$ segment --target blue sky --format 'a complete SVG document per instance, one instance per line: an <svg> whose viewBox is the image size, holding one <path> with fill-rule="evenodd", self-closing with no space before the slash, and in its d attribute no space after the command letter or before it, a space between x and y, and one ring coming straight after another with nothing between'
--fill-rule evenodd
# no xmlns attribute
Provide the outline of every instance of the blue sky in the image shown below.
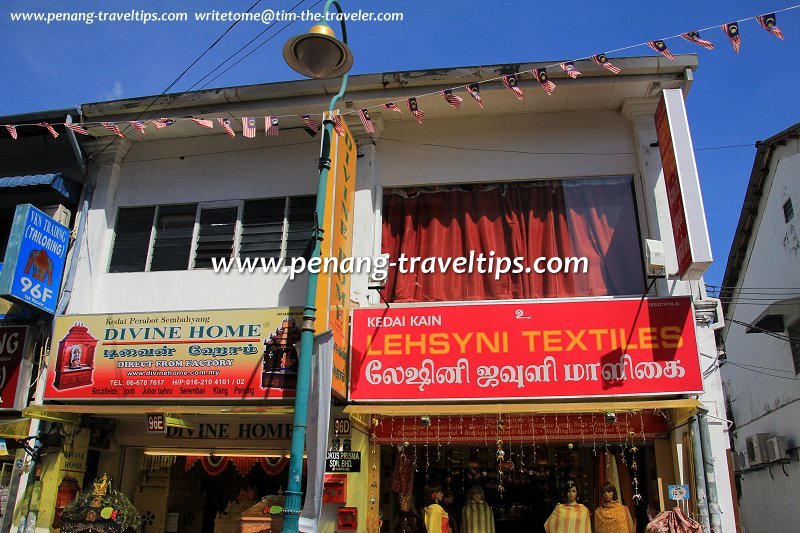
<svg viewBox="0 0 800 533"><path fill-rule="evenodd" d="M728 0L619 1L525 2L341 0L345 11L403 12L403 22L349 22L348 36L355 58L353 74L412 69L574 59L793 7L793 0L740 1ZM6 0L0 8L0 65L6 74L0 88L0 115L69 107L103 100L159 94L230 26L230 22L194 22L195 13L211 11L247 11L257 0L176 0L34 1ZM712 53L679 38L666 41L673 53L696 53L700 63L687 103L715 262L706 274L707 283L720 284L755 153L754 142L767 138L800 121L800 68L800 8L777 13L777 22L787 39L782 42L751 20L741 24L742 47L738 56L719 27L704 31L702 36L717 44ZM259 49L209 84L209 88L299 79L283 62L281 51L285 39L307 30L311 23L298 21L283 29L287 22L240 22L169 91L187 90L245 44L257 38L243 53L266 41ZM187 12L191 21L154 23L128 22L54 22L50 24L11 21L11 12L81 12L98 11ZM324 3L313 0L262 0L253 11L273 10L320 11ZM610 54L609 58L653 53L646 45ZM194 87L199 89L231 63Z"/></svg>

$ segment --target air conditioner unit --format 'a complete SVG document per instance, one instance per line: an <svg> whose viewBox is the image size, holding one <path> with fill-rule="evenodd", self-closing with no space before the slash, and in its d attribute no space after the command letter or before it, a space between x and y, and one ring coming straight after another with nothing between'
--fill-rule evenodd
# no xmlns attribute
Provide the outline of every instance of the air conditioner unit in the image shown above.
<svg viewBox="0 0 800 533"><path fill-rule="evenodd" d="M734 471L739 471L746 470L748 467L747 452L743 450L739 451L733 453L734 467Z"/></svg>
<svg viewBox="0 0 800 533"><path fill-rule="evenodd" d="M43 207L42 211L55 220L66 227L70 227L70 223L71 213L69 209L59 203L58 205L52 205Z"/></svg>
<svg viewBox="0 0 800 533"><path fill-rule="evenodd" d="M767 457L770 462L774 462L790 458L787 451L787 441L786 437L780 436L776 436L768 439L767 444Z"/></svg>
<svg viewBox="0 0 800 533"><path fill-rule="evenodd" d="M746 444L748 464L751 465L763 464L768 462L767 451L768 445L767 443L771 436L769 433L756 433L746 438Z"/></svg>

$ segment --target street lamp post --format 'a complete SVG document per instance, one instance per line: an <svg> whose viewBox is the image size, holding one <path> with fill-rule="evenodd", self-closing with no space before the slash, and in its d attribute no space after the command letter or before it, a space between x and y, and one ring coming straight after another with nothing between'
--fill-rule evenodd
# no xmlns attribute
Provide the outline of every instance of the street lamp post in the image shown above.
<svg viewBox="0 0 800 533"><path fill-rule="evenodd" d="M331 99L328 116L324 122L319 163L319 179L316 198L314 238L312 258L319 257L323 238L321 225L325 214L327 181L331 163L330 155L333 126L331 115L337 101L343 96L347 86L348 72L352 66L353 58L347 44L345 21L341 16L342 41L337 40L333 31L327 23L330 8L333 4L340 15L344 12L337 0L328 0L325 5L323 21L310 29L308 33L293 38L286 43L283 50L284 58L288 65L299 73L312 78L332 78L343 76L340 91ZM317 274L309 271L303 319L294 410L288 481L282 533L297 533L299 529L299 516L301 512L302 492L301 483L310 379L314 340L315 304L317 289Z"/></svg>

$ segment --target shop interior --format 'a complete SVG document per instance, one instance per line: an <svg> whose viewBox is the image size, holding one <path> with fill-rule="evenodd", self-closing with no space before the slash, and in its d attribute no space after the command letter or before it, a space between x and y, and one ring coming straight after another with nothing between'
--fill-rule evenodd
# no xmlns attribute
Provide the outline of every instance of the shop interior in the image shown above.
<svg viewBox="0 0 800 533"><path fill-rule="evenodd" d="M666 418L659 413L638 411L622 413L524 414L504 414L425 416L372 416L372 443L380 452L380 468L372 480L380 489L379 505L385 532L424 533L424 508L431 503L430 490L439 487L444 495L443 506L450 516L452 530L457 531L463 510L474 487L481 487L485 501L490 507L497 533L545 531L544 525L558 503L566 503L567 487L577 488L577 502L584 505L593 517L602 500L600 488L607 481L615 487L619 502L629 510L637 532L643 532L648 522L661 511L655 441L667 437Z"/></svg>
<svg viewBox="0 0 800 533"><path fill-rule="evenodd" d="M142 480L134 500L142 512L147 530L148 512L146 493L154 486L167 486L164 532L207 533L224 533L240 531L244 523L255 520L275 528L285 501L284 491L288 480L288 458L281 455L267 456L225 456L145 455L141 459ZM276 511L271 516L270 509Z"/></svg>
<svg viewBox="0 0 800 533"><path fill-rule="evenodd" d="M635 521L637 531L644 531L650 515L657 515L656 476L652 445L639 443L602 444L587 442L539 444L525 443L477 443L461 445L410 444L406 446L381 446L381 472L383 531L410 533L424 533L423 517L426 503L426 487L441 486L445 496L445 509L459 522L469 488L476 486L482 487L485 500L492 509L497 533L544 531L544 524L557 503L563 503L568 480L574 482L578 490L578 501L592 511L600 504L599 486L607 480L619 488L620 501L628 506Z"/></svg>

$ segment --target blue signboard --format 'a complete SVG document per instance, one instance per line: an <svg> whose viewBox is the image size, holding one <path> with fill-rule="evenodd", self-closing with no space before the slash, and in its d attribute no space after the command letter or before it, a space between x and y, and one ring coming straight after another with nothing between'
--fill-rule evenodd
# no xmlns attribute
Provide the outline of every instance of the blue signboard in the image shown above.
<svg viewBox="0 0 800 533"><path fill-rule="evenodd" d="M51 314L55 313L58 295L63 275L70 234L70 230L30 204L17 205L5 256L5 260L0 271L0 296L12 300L35 307Z"/></svg>

